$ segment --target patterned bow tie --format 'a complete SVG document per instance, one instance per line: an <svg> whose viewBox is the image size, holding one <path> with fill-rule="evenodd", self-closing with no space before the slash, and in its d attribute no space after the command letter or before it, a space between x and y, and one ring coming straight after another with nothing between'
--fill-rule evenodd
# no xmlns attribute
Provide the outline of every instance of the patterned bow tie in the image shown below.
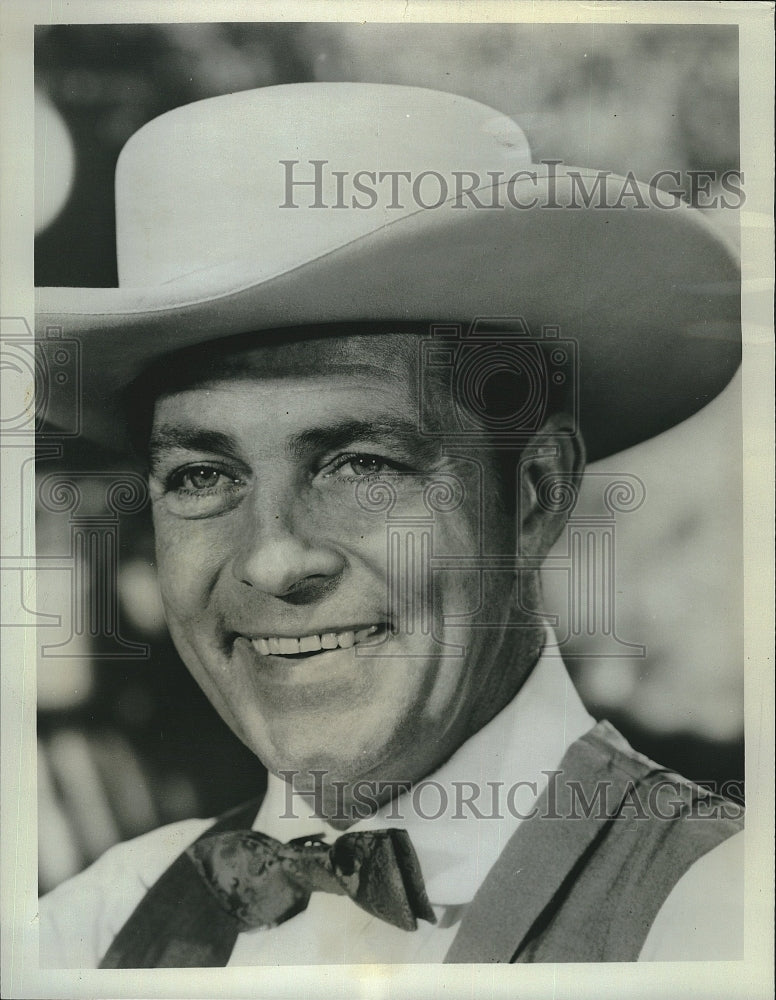
<svg viewBox="0 0 776 1000"><path fill-rule="evenodd" d="M197 870L222 907L239 921L243 929L274 927L306 909L313 890L350 896L356 904L369 913L404 930L416 930L418 917L435 924L436 919L426 894L418 860L407 833L402 830L388 829L375 831L346 833L329 846L317 836L299 838L286 844L256 831L231 831L203 838L189 847L186 852Z"/></svg>

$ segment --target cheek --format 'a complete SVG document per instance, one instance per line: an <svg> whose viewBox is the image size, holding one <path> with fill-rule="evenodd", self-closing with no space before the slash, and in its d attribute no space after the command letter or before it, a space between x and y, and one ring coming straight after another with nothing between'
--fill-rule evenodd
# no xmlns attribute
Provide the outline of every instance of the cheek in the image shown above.
<svg viewBox="0 0 776 1000"><path fill-rule="evenodd" d="M466 504L451 514L436 514L433 533L432 555L439 557L444 569L433 574L435 603L439 604L446 615L465 615L474 613L479 605L481 596L481 568L472 565L472 558L482 553L488 553L488 548L483 542L479 511Z"/></svg>
<svg viewBox="0 0 776 1000"><path fill-rule="evenodd" d="M163 601L168 614L196 613L202 606L222 566L229 556L230 542L223 532L213 530L213 522L207 522L207 529L194 522L175 519L154 510L155 547L159 581Z"/></svg>
<svg viewBox="0 0 776 1000"><path fill-rule="evenodd" d="M317 494L312 492L299 503L297 521L307 538L326 547L330 547L345 557L351 571L345 578L344 586L366 587L370 592L376 584L383 591L387 590L395 576L397 562L404 560L404 545L414 546L419 556L422 519L429 516L418 497L418 489L399 488L389 481L377 480L356 485L347 483L334 486ZM409 579L415 576L410 567L402 570ZM354 600L360 595L353 593Z"/></svg>

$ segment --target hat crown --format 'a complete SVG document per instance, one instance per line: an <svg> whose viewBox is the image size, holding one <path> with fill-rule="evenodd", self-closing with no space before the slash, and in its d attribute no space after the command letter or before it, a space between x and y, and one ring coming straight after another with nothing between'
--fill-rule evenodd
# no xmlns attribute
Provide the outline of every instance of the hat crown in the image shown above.
<svg viewBox="0 0 776 1000"><path fill-rule="evenodd" d="M193 277L204 269L251 256L258 278L268 278L415 212L428 210L467 191L491 185L490 170L509 176L530 164L530 150L524 134L509 117L465 97L419 88L379 84L319 83L284 85L229 94L180 107L153 120L131 138L120 155L116 178L118 280L122 286L153 286Z"/></svg>

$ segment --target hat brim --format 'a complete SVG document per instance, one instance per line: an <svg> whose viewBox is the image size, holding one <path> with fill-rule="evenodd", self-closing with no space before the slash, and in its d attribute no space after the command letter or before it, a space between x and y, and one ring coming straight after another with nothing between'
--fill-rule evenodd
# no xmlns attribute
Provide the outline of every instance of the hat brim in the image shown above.
<svg viewBox="0 0 776 1000"><path fill-rule="evenodd" d="M560 337L577 342L579 365L578 400L581 427L591 462L671 428L701 408L727 385L740 361L740 278L733 256L701 213L686 207L576 207L567 177L553 180L553 209L546 206L550 192L534 189L538 204L532 208L422 210L276 275L257 280L252 259L236 260L151 288L41 288L36 290L36 329L39 339L54 333L77 341L80 348L80 424L83 435L118 449L127 444L117 413L121 390L153 363L177 350L237 334L266 331L308 325L386 321L470 322L479 317L522 317L536 338L544 325L559 327ZM58 394L51 385L45 416L54 426L72 422L73 396Z"/></svg>

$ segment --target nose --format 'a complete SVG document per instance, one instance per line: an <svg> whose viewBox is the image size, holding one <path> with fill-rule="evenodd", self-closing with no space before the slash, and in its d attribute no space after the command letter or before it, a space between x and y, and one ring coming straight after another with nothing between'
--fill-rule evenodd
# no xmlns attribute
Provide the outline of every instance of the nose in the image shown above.
<svg viewBox="0 0 776 1000"><path fill-rule="evenodd" d="M281 514L276 506L266 505L263 510L254 510L245 534L238 541L239 550L233 562L233 574L239 582L266 594L280 598L310 600L333 583L341 573L344 566L344 557L331 545L316 537L313 530L303 528L304 516L287 508Z"/></svg>

